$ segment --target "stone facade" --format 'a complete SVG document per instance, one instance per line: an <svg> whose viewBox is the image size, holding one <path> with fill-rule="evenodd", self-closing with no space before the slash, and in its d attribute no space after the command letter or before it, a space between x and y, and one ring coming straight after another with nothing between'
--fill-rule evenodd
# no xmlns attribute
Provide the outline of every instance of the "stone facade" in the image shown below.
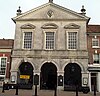
<svg viewBox="0 0 100 96"><path fill-rule="evenodd" d="M41 79L40 75L42 66L46 63L50 63L50 62L56 66L57 70L57 77L60 76L62 76L63 78L63 82L62 86L58 86L60 85L57 83L57 87L63 89L64 85L64 76L65 67L69 64L77 64L81 69L81 77L82 75L81 81L81 85L84 86L88 86L89 82L88 77L88 70L87 72L88 64L88 58L87 42L86 27L89 20L89 17L86 16L73 11L58 5L51 2L50 2L34 9L28 11L17 16L11 19L16 23L15 33L14 46L12 56L11 76L12 80L13 78L14 83L16 83L20 82L19 77L19 69L20 65L24 62L29 62L33 67L33 73L39 75L39 85L41 85L40 83ZM77 48L74 50L72 50L68 49L68 32L77 32ZM45 40L46 36L45 35L46 32L54 32L55 36L54 43L54 48L55 49L51 50L46 49ZM26 49L23 47L24 35L23 37L24 32L32 32L32 44L30 49ZM82 83L85 82L86 82L86 84Z"/></svg>

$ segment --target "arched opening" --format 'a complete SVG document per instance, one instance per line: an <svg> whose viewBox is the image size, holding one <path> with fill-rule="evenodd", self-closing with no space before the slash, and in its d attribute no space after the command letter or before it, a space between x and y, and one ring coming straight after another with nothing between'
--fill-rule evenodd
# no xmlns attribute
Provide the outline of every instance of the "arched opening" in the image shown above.
<svg viewBox="0 0 100 96"><path fill-rule="evenodd" d="M23 89L27 88L26 89L32 88L33 84L33 66L28 62L22 62L22 63L19 67L19 78L18 83L20 88L25 88Z"/></svg>
<svg viewBox="0 0 100 96"><path fill-rule="evenodd" d="M52 63L47 63L43 64L43 66L41 68L40 81L40 88L43 89L47 89L51 90L55 88L56 85L57 87L57 67Z"/></svg>
<svg viewBox="0 0 100 96"><path fill-rule="evenodd" d="M76 85L78 85L78 86L81 90L81 69L79 65L75 63L70 63L67 65L66 66L64 69L64 90L71 91L75 91L76 89Z"/></svg>

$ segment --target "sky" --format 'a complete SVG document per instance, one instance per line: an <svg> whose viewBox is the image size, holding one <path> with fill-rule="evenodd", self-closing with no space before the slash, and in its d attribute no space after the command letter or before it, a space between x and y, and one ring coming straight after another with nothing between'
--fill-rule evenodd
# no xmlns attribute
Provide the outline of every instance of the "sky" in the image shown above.
<svg viewBox="0 0 100 96"><path fill-rule="evenodd" d="M49 0L0 0L0 39L4 39L2 38L9 39L14 39L15 31L15 24L12 20L11 18L15 17L16 16L16 12L19 6L21 6L22 13L23 13L37 7L46 3L48 3ZM90 17L91 18L89 22L89 24L91 24L100 25L100 0L53 0L54 3L67 8L76 12L80 13L80 11L82 7L83 4L86 10L86 16Z"/></svg>

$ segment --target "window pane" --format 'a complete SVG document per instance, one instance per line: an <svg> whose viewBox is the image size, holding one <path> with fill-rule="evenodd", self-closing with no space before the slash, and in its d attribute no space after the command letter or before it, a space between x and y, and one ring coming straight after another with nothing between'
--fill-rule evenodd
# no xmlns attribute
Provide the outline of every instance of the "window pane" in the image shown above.
<svg viewBox="0 0 100 96"><path fill-rule="evenodd" d="M54 32L46 32L46 49L54 49Z"/></svg>
<svg viewBox="0 0 100 96"><path fill-rule="evenodd" d="M68 32L68 49L76 49L77 47L77 32Z"/></svg>
<svg viewBox="0 0 100 96"><path fill-rule="evenodd" d="M93 37L92 42L92 47L99 47L99 40L98 39L94 39Z"/></svg>
<svg viewBox="0 0 100 96"><path fill-rule="evenodd" d="M4 77L0 77L0 81L4 81Z"/></svg>
<svg viewBox="0 0 100 96"><path fill-rule="evenodd" d="M93 57L93 62L95 63L99 63L99 54L94 54Z"/></svg>
<svg viewBox="0 0 100 96"><path fill-rule="evenodd" d="M7 58L1 58L1 62L0 71L0 75L5 75L6 68Z"/></svg>
<svg viewBox="0 0 100 96"><path fill-rule="evenodd" d="M24 48L28 48L27 49L31 48L32 44L32 32L25 32L24 35Z"/></svg>

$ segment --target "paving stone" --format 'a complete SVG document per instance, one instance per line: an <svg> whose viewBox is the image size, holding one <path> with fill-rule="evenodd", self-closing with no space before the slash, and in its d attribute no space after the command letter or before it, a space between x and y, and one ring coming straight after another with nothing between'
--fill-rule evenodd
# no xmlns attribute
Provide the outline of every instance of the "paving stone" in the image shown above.
<svg viewBox="0 0 100 96"><path fill-rule="evenodd" d="M16 91L15 89L5 90L4 94L3 92L2 94L2 90L0 87L0 96L34 96L35 92L34 94L34 90L25 90L19 89L18 95L15 95ZM37 96L54 96L54 90L38 90L37 94L39 95ZM74 92L67 91L57 90L57 96L76 96L76 93ZM88 94L84 94L81 92L79 92L79 96L94 96L93 92L89 92ZM100 92L97 92L96 96L100 96Z"/></svg>

